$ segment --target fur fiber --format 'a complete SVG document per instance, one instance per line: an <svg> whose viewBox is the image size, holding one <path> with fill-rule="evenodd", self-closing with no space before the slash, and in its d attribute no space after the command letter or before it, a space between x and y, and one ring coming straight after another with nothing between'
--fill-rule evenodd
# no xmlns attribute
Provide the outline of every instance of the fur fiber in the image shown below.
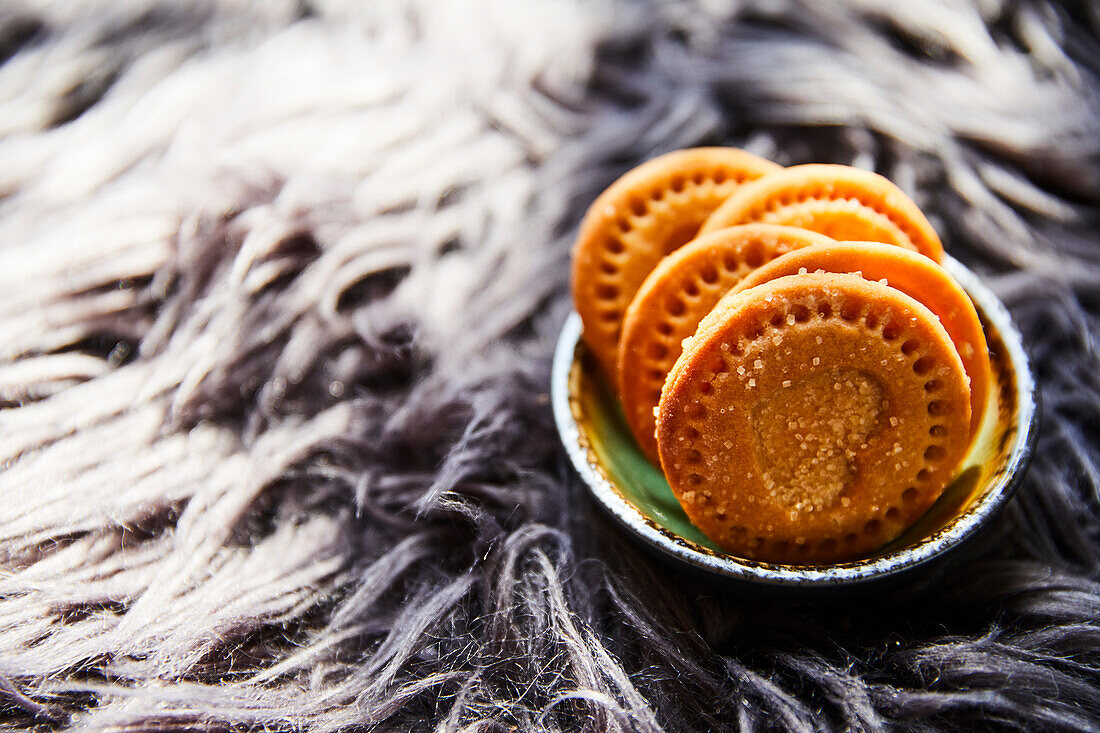
<svg viewBox="0 0 1100 733"><path fill-rule="evenodd" d="M1095 4L1035 1L601 0L312 0L5 0L0 6L0 647L0 727L49 731L647 731L1100 729L1100 15ZM568 248L585 205L625 169L669 149L704 144L738 144L782 163L841 162L877 170L900 184L928 213L952 253L985 275L1022 326L1043 392L1042 437L1026 483L985 540L928 587L808 603L754 598L669 569L633 545L589 500L559 448L547 398L550 353L566 312Z"/></svg>

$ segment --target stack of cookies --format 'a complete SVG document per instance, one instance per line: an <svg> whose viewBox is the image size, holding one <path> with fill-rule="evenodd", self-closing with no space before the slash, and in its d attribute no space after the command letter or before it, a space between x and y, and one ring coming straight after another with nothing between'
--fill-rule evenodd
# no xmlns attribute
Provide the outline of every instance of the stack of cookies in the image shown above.
<svg viewBox="0 0 1100 733"><path fill-rule="evenodd" d="M941 242L923 214L894 184L873 173L838 165L779 166L737 149L703 148L670 153L630 171L599 196L586 214L574 249L573 291L587 346L615 388L638 445L662 470L689 519L719 546L738 556L783 563L832 563L864 556L902 533L931 506L954 477L980 426L990 388L990 363L981 324L970 298L939 265L944 255Z"/></svg>

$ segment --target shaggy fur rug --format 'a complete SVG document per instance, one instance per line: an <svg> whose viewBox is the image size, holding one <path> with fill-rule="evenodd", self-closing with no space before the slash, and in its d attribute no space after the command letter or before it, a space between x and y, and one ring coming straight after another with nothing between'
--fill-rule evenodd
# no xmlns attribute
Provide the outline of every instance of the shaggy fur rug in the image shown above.
<svg viewBox="0 0 1100 733"><path fill-rule="evenodd" d="M1100 45L1097 5L1035 1L752 0L592 1L5 0L0 7L0 711L3 729L110 731L956 730L1100 728ZM1028 479L987 538L932 587L805 604L754 598L681 575L636 547L594 507L560 451L547 397L550 351L568 309L567 255L581 213L597 192L629 167L669 149L704 144L737 144L782 163L842 162L876 170L896 181L927 211L951 253L985 275L1022 327L1043 392L1042 436Z"/></svg>

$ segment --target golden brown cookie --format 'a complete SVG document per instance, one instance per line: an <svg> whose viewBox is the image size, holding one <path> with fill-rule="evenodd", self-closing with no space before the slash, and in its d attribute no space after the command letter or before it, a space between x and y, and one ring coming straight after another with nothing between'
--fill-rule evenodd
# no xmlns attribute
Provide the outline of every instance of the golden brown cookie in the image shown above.
<svg viewBox="0 0 1100 733"><path fill-rule="evenodd" d="M781 277L806 272L855 273L869 280L882 281L925 305L937 316L955 345L970 381L971 401L971 437L977 434L984 413L991 380L991 370L987 345L980 319L970 298L946 271L926 258L901 248L872 242L841 242L820 249L792 252L769 263L747 275L734 289L744 290Z"/></svg>
<svg viewBox="0 0 1100 733"><path fill-rule="evenodd" d="M721 230L695 239L663 259L645 280L626 311L618 354L618 389L625 416L641 448L652 461L658 463L654 413L666 376L680 355L682 341L694 334L700 322L730 289L756 268L791 250L818 244L835 243L831 238L802 229L764 224L751 224Z"/></svg>
<svg viewBox="0 0 1100 733"><path fill-rule="evenodd" d="M743 151L731 148L699 148L672 152L642 164L616 181L593 202L583 219L573 252L572 286L574 303L584 325L583 339L612 382L623 316L639 285L663 257L694 238L704 219L746 181L754 180L780 166Z"/></svg>
<svg viewBox="0 0 1100 733"><path fill-rule="evenodd" d="M657 436L661 462L672 489L692 522L720 546L739 556L784 563L828 563L856 558L895 538L927 510L952 478L969 442L970 404L965 370L946 332L933 313L912 298L888 286L848 274L811 274L788 276L725 297L690 338L669 377L659 405Z"/></svg>
<svg viewBox="0 0 1100 733"><path fill-rule="evenodd" d="M943 247L933 228L915 204L896 186L887 179L872 172L839 165L810 164L790 167L770 174L736 192L709 217L699 233L706 233L734 225L758 221L807 228L839 240L884 242L914 250L941 263L943 259Z"/></svg>

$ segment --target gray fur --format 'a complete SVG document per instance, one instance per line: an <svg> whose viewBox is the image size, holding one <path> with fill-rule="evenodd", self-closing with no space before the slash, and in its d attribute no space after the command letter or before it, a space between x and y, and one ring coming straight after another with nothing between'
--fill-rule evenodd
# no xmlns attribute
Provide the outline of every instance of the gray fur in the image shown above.
<svg viewBox="0 0 1100 733"><path fill-rule="evenodd" d="M1100 306L1100 17L1090 4L772 0L668 2L236 2L229 0L40 3L18 0L0 6L0 581L0 708L6 729L81 730L842 730L1098 729L1100 724L1100 367L1096 347ZM668 149L714 143L740 144L783 163L835 161L876 169L896 181L929 213L952 253L983 273L1014 312L1032 352L1044 399L1042 439L1028 479L987 540L929 588L808 605L749 598L679 574L638 549L592 507L557 447L546 396L549 352L567 309L568 246L586 204L623 170Z"/></svg>

